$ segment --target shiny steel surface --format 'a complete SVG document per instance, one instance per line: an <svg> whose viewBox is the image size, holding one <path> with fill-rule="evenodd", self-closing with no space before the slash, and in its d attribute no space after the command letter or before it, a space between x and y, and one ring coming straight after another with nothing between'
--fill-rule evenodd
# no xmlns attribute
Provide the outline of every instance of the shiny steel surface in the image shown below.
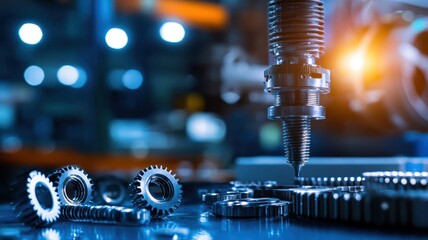
<svg viewBox="0 0 428 240"><path fill-rule="evenodd" d="M245 198L247 199L228 200L220 201L213 203L212 213L218 216L225 217L241 218L256 217L272 217L287 216L289 208L290 202L282 201L278 199L272 198Z"/></svg>
<svg viewBox="0 0 428 240"><path fill-rule="evenodd" d="M365 183L367 190L371 191L394 190L404 190L402 191L411 190L428 190L428 172L401 172L397 171L393 172L384 172L380 171L378 172L367 172L362 175L367 179Z"/></svg>
<svg viewBox="0 0 428 240"><path fill-rule="evenodd" d="M227 191L229 192L208 193L204 194L203 193L201 198L203 202L204 202L206 206L212 206L215 202L219 201L230 200L235 200L240 199L242 198L240 193L231 191Z"/></svg>
<svg viewBox="0 0 428 240"><path fill-rule="evenodd" d="M181 203L182 199L182 193L181 186L174 174L166 168L164 169L160 166L150 166L139 173L129 185L129 190L134 207L139 208L146 208L150 210L153 217L164 216L169 215L175 211Z"/></svg>
<svg viewBox="0 0 428 240"><path fill-rule="evenodd" d="M56 189L48 178L43 174L35 170L34 170L26 174L24 174L21 179L17 179L15 183L12 186L12 190L14 209L19 221L34 227L39 227L49 225L53 223L59 219L60 209L60 201Z"/></svg>
<svg viewBox="0 0 428 240"><path fill-rule="evenodd" d="M131 226L81 223L77 222L57 222L49 228L39 229L31 229L24 226L11 223L5 224L5 221L13 222L15 217L9 205L2 204L0 208L0 220L2 224L0 230L0 239L22 240L39 239L108 239L120 240L167 239L220 239L224 240L231 239L329 239L353 239L376 240L382 239L391 240L414 239L427 239L428 235L426 232L417 232L405 231L395 228L386 229L367 227L361 225L343 224L336 222L316 221L312 219L289 217L267 218L222 218L212 215L202 204L184 204L173 214L164 219L159 219L146 226Z"/></svg>
<svg viewBox="0 0 428 240"><path fill-rule="evenodd" d="M75 206L71 205L67 205L61 207L61 219L64 220L81 222L102 223L116 224L129 225L144 225L150 223L150 211L145 209L139 209L129 208L114 206L90 205L81 205Z"/></svg>
<svg viewBox="0 0 428 240"><path fill-rule="evenodd" d="M264 90L274 96L274 105L268 108L268 118L282 121L284 151L288 163L293 167L295 176L299 176L300 168L308 162L310 151L311 129L311 120L325 119L325 109L320 104L320 94L327 94L330 89L330 71L319 66L319 56L324 53L324 4L322 0L303 0L299 1L289 0L269 0L268 5L268 24L269 50L276 60L276 64L268 68L265 72Z"/></svg>
<svg viewBox="0 0 428 240"><path fill-rule="evenodd" d="M300 185L324 186L329 186L333 187L340 186L360 186L364 185L365 178L363 177L358 176L356 177L301 177L295 178L295 184Z"/></svg>
<svg viewBox="0 0 428 240"><path fill-rule="evenodd" d="M58 194L62 205L81 205L90 203L92 201L93 193L93 186L92 181L83 169L73 165L70 165L63 168L57 170L49 175L49 179L53 182L54 186L58 189Z"/></svg>

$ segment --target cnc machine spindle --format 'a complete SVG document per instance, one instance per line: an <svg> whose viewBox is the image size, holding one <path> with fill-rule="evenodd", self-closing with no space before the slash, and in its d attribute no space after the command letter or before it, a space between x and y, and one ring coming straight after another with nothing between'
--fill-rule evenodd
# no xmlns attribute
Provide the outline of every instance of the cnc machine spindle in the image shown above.
<svg viewBox="0 0 428 240"><path fill-rule="evenodd" d="M268 108L268 118L282 120L283 126L283 138L285 154L288 158L288 162L294 169L295 177L299 176L300 168L308 161L310 152L310 140L311 120L325 119L325 109L320 104L319 95L328 93L330 89L330 71L322 68L318 65L320 55L324 53L324 5L322 0L270 0L268 6L269 51L273 54L277 62L265 71L265 91L274 95L274 105Z"/></svg>

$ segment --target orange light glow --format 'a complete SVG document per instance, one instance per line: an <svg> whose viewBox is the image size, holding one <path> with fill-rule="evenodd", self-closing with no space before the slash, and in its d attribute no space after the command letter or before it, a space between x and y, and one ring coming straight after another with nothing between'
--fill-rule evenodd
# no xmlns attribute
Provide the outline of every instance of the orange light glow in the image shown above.
<svg viewBox="0 0 428 240"><path fill-rule="evenodd" d="M359 75L363 73L365 65L365 56L363 52L361 51L354 51L356 52L351 53L345 57L345 64L348 70L351 71L352 74Z"/></svg>
<svg viewBox="0 0 428 240"><path fill-rule="evenodd" d="M134 12L139 11L152 13L158 17L169 19L177 19L187 24L199 27L218 29L224 28L228 21L228 15L226 9L219 4L195 1L177 0L159 0L155 1L143 0L116 0L116 6L118 10L128 12Z"/></svg>

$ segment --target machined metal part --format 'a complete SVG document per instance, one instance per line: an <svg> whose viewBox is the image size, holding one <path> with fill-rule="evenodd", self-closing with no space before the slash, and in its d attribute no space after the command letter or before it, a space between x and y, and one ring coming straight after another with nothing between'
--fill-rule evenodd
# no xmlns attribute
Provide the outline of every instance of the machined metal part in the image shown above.
<svg viewBox="0 0 428 240"><path fill-rule="evenodd" d="M256 199L278 199L289 203L289 215L344 222L348 222L378 226L386 226L424 229L428 227L426 219L428 215L428 202L427 181L428 173L424 172L369 172L363 174L363 177L332 177L302 178L296 179L296 183L312 183L305 186L297 185L262 187L253 189ZM262 216L262 213L256 214L257 204L249 203L243 199L220 201L213 204L212 210L215 215L228 217ZM248 210L241 210L241 205L248 206Z"/></svg>
<svg viewBox="0 0 428 240"><path fill-rule="evenodd" d="M146 208L150 209L153 218L154 217L166 216L174 212L180 204L182 200L182 193L181 186L174 174L166 168L164 169L160 166L150 166L139 173L129 185L129 190L134 207L139 208Z"/></svg>
<svg viewBox="0 0 428 240"><path fill-rule="evenodd" d="M95 203L103 205L112 205L117 206L122 205L125 201L129 199L129 194L126 181L116 177L112 176L107 176L109 177L104 177L96 180L94 186L95 184Z"/></svg>
<svg viewBox="0 0 428 240"><path fill-rule="evenodd" d="M352 222L380 226L395 226L419 228L424 228L428 227L428 223L426 219L428 211L425 207L428 203L428 192L419 190L398 191L394 190L389 190L379 191L375 193L368 192L364 192L362 188L358 186L347 186L328 189L316 189L312 188L283 190L279 189L274 193L281 198L291 202L290 213L296 216L300 216L312 218L333 220L344 222Z"/></svg>
<svg viewBox="0 0 428 240"><path fill-rule="evenodd" d="M35 170L33 170L26 174L25 174L12 185L12 190L14 209L20 221L32 227L38 227L47 226L58 220L60 215L60 202L57 191L52 182L43 174Z"/></svg>
<svg viewBox="0 0 428 240"><path fill-rule="evenodd" d="M385 190L428 190L428 172L401 172L398 171L394 172L367 172L362 174L366 179L365 185L368 191L376 191L374 192Z"/></svg>
<svg viewBox="0 0 428 240"><path fill-rule="evenodd" d="M311 120L325 119L325 110L320 104L320 94L327 94L330 89L330 71L320 67L318 61L320 55L324 53L324 5L322 0L269 0L268 7L269 49L276 59L276 65L273 65L265 71L264 91L274 95L274 105L268 108L268 118L283 120L283 139L285 155L289 164L293 167L296 178L299 174L300 169L309 159L310 148Z"/></svg>
<svg viewBox="0 0 428 240"><path fill-rule="evenodd" d="M132 225L144 225L150 223L150 211L146 209L142 209L128 208L116 206L96 205L66 205L61 208L61 220L82 222L103 223L111 224Z"/></svg>
<svg viewBox="0 0 428 240"><path fill-rule="evenodd" d="M328 186L332 187L343 186L363 186L364 184L365 178L363 177L357 176L359 177L301 177L295 178L295 184L298 185L302 185L321 186Z"/></svg>
<svg viewBox="0 0 428 240"><path fill-rule="evenodd" d="M250 198L252 195L252 193L247 191L246 192L232 191L226 191L224 192L209 193L203 194L202 194L201 198L203 203L204 202L206 206L212 206L215 202L220 201L229 200L233 200L245 198Z"/></svg>
<svg viewBox="0 0 428 240"><path fill-rule="evenodd" d="M269 180L267 181L231 181L230 184L233 187L240 187L253 189L265 187L273 187L277 185L277 181Z"/></svg>
<svg viewBox="0 0 428 240"><path fill-rule="evenodd" d="M248 199L231 200L219 201L213 204L212 213L218 216L227 217L238 218L261 217L273 217L288 216L288 208L290 203L285 201L280 201L279 199L271 198L246 198Z"/></svg>
<svg viewBox="0 0 428 240"><path fill-rule="evenodd" d="M70 165L57 170L48 176L49 178L58 190L58 194L62 205L81 205L88 204L92 201L93 193L93 186L92 181L83 169L73 165Z"/></svg>
<svg viewBox="0 0 428 240"><path fill-rule="evenodd" d="M339 186L335 188L337 190L335 191L346 192L355 193L359 192L363 192L365 191L365 187L363 186Z"/></svg>
<svg viewBox="0 0 428 240"><path fill-rule="evenodd" d="M280 185L272 187L267 187L256 189L254 189L254 197L257 198L274 198L274 191L280 189L289 189L298 188L301 186L297 185Z"/></svg>

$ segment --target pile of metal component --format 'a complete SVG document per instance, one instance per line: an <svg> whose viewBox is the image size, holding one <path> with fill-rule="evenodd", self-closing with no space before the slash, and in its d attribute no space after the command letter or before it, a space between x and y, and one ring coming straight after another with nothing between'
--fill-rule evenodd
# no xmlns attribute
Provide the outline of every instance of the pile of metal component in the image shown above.
<svg viewBox="0 0 428 240"><path fill-rule="evenodd" d="M407 227L420 229L428 227L428 221L426 221L428 200L428 173L424 172L369 172L360 177L330 178L296 178L295 185L282 186L275 184L261 184L232 182L231 188L224 191L213 193L206 193L202 195L202 201L211 208L211 212L215 215L223 217L274 217L287 215L311 218L381 226ZM253 205L257 206L263 213L253 214ZM236 189L238 185L241 193L245 187L250 194L242 195ZM284 207L278 212L277 208Z"/></svg>
<svg viewBox="0 0 428 240"><path fill-rule="evenodd" d="M123 187L123 181L115 178L107 178L97 181L95 191L92 180L84 170L76 166L70 165L55 171L47 176L38 171L34 170L19 177L12 184L13 205L18 218L21 222L34 227L41 227L50 225L60 219L64 221L72 221L132 225L141 225L148 224L151 218L167 216L176 210L181 203L182 195L181 186L173 173L159 166L151 166L139 172L129 185L129 190ZM132 206L126 206L126 199L132 200Z"/></svg>

